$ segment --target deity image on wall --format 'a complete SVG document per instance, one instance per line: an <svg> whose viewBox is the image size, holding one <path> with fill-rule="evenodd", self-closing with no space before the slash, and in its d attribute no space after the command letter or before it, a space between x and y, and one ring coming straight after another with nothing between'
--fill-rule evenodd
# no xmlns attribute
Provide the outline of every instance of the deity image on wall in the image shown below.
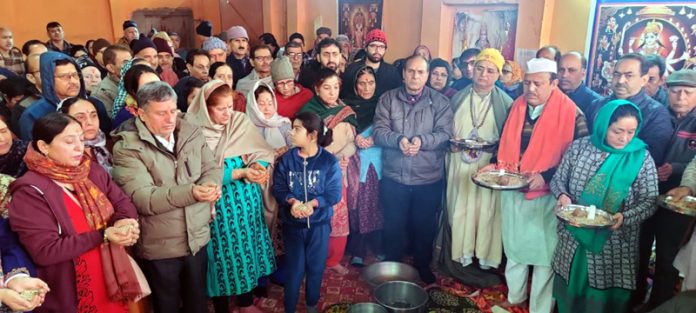
<svg viewBox="0 0 696 313"><path fill-rule="evenodd" d="M646 56L655 54L664 58L666 66L666 75L683 68L696 68L696 47L691 46L696 40L696 32L693 25L696 21L696 5L690 4L671 3L667 4L663 2L633 4L619 3L618 1L600 0L597 6L591 41L591 48L588 69L588 77L592 77L591 88L600 94L607 95L610 91L611 73L607 73L619 57L628 53L638 53Z"/></svg>
<svg viewBox="0 0 696 313"><path fill-rule="evenodd" d="M476 48L480 49L489 48L495 48L500 50L506 59L511 60L514 58L515 48L515 41L518 10L516 5L501 5L496 7L486 6L467 6L466 9L461 9L455 14L452 50L452 57L459 56L463 50L470 48Z"/></svg>
<svg viewBox="0 0 696 313"><path fill-rule="evenodd" d="M382 8L382 0L339 0L339 34L344 34L348 36L354 48L364 48L365 35L371 30L375 28L381 28Z"/></svg>

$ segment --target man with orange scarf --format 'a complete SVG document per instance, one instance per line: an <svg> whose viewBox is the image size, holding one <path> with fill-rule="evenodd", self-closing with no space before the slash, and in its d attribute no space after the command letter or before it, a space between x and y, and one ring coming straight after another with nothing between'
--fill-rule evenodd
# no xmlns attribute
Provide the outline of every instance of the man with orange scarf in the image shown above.
<svg viewBox="0 0 696 313"><path fill-rule="evenodd" d="M501 193L502 232L503 246L508 259L505 271L505 275L509 290L507 300L500 306L509 307L523 304L527 298L527 285L529 273L529 265L533 266L532 284L529 305L529 312L550 313L553 307L552 288L553 273L551 263L557 240L556 228L557 222L552 209L557 201L549 192L548 184L561 160L564 152L575 138L589 135L584 116L580 110L558 87L556 62L540 58L534 58L527 63L528 70L524 77L524 94L515 100L503 129L498 154L497 167L509 171L522 173L528 178L529 188L521 191L505 191Z"/></svg>

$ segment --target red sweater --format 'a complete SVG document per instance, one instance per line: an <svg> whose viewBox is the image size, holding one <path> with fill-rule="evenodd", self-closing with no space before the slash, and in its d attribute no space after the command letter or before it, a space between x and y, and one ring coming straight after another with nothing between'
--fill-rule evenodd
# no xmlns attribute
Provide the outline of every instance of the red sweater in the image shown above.
<svg viewBox="0 0 696 313"><path fill-rule="evenodd" d="M294 95L288 98L284 98L276 89L276 97L278 105L278 114L288 118L293 119L296 114L314 95L310 90L304 87L297 83L295 83L295 86L299 87L300 91Z"/></svg>

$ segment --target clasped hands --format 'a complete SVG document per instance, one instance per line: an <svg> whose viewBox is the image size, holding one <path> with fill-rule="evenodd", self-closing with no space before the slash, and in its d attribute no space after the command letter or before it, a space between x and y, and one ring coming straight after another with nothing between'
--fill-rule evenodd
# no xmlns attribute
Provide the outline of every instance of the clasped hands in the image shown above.
<svg viewBox="0 0 696 313"><path fill-rule="evenodd" d="M127 218L116 221L113 226L107 227L104 231L105 236L109 243L111 243L122 246L132 246L136 243L139 238L140 232L139 224L137 220L132 218Z"/></svg>
<svg viewBox="0 0 696 313"><path fill-rule="evenodd" d="M408 138L404 137L403 136L399 143L399 147L402 152L405 156L415 156L420 150L422 142L420 137L419 136L415 136L409 140Z"/></svg>
<svg viewBox="0 0 696 313"><path fill-rule="evenodd" d="M291 205L291 215L296 218L306 218L310 216L314 213L314 209L318 206L318 201L315 199L304 203L298 200L293 198L288 201Z"/></svg>

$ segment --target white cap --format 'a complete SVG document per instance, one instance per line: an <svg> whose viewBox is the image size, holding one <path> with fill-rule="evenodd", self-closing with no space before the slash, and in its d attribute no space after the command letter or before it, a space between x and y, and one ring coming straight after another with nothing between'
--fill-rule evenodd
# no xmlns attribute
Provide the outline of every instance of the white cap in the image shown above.
<svg viewBox="0 0 696 313"><path fill-rule="evenodd" d="M527 69L526 73L529 74L546 72L547 73L557 73L557 66L556 62L545 58L531 58L527 63Z"/></svg>

